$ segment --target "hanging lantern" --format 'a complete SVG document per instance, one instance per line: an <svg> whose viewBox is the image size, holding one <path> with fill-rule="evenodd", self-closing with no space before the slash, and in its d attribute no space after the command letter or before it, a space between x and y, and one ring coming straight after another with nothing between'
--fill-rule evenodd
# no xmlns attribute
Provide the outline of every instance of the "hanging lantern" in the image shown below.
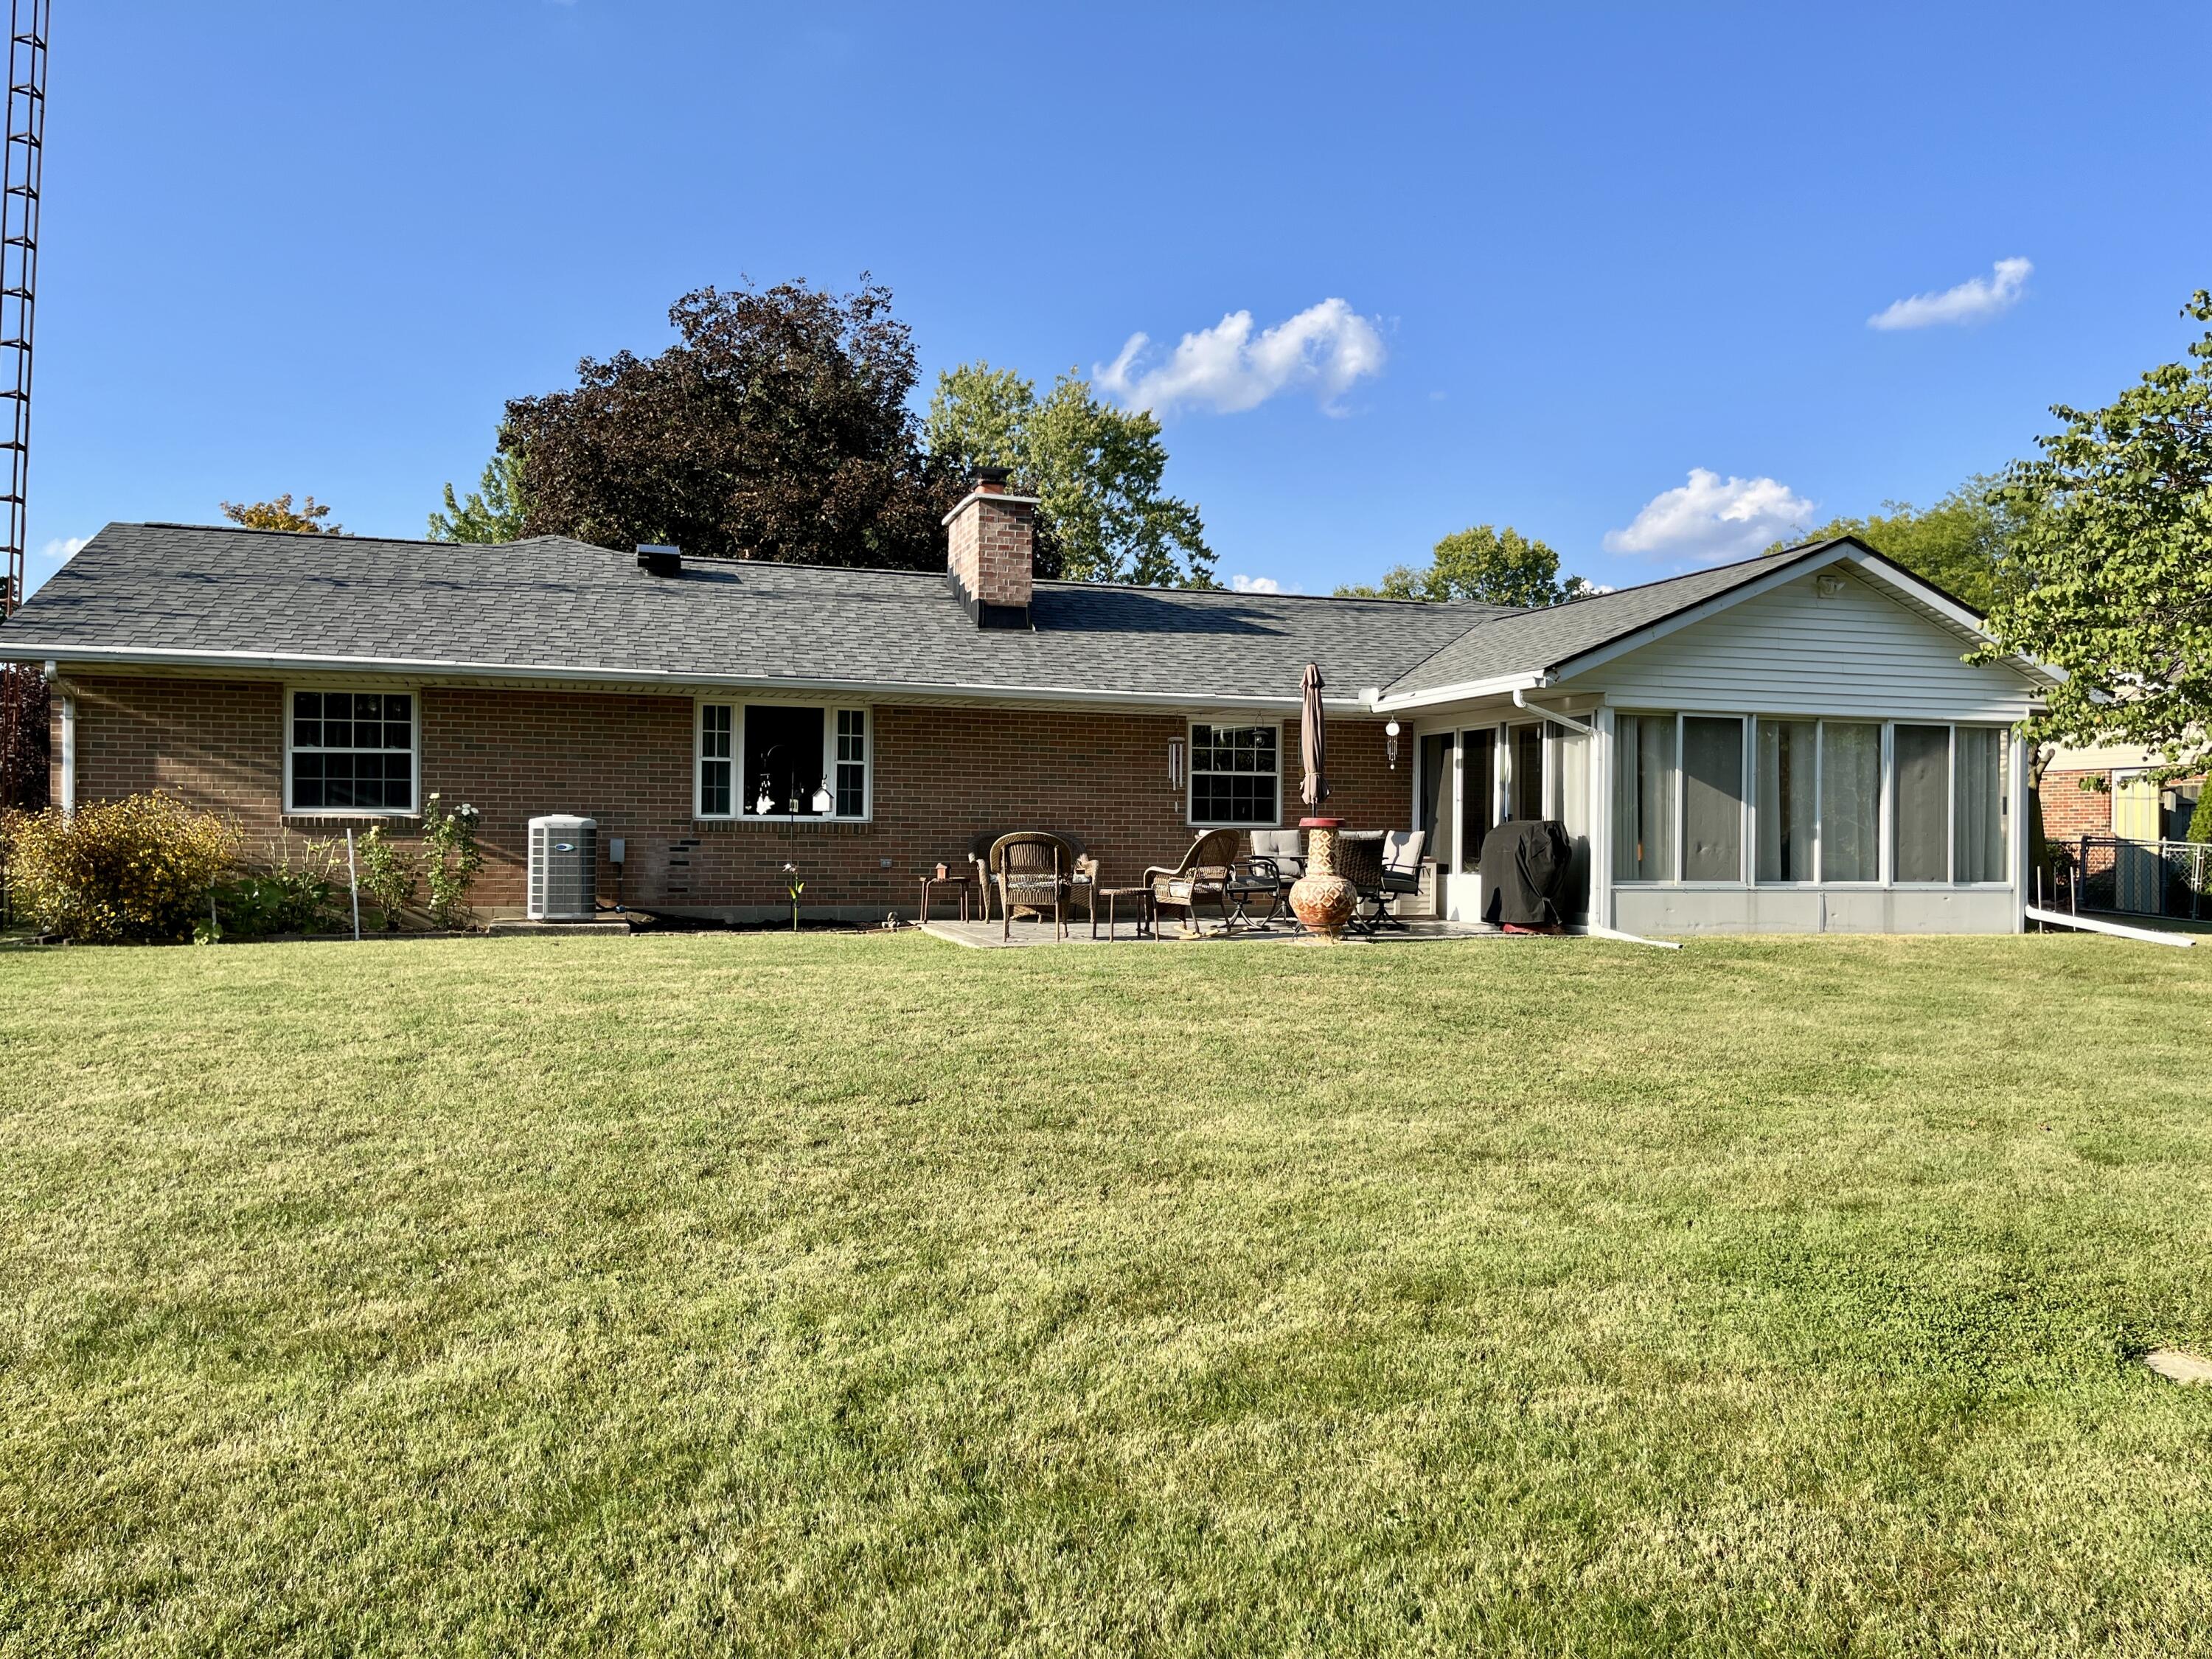
<svg viewBox="0 0 2212 1659"><path fill-rule="evenodd" d="M1394 770L1398 754L1400 736L1401 728L1398 721L1392 720L1387 723L1385 727L1387 756L1390 768Z"/></svg>

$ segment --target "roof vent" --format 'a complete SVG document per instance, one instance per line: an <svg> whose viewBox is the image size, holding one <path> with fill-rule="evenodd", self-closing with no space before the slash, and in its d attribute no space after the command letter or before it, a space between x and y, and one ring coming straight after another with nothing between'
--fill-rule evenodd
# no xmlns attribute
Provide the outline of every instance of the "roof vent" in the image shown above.
<svg viewBox="0 0 2212 1659"><path fill-rule="evenodd" d="M636 548L637 564L655 576L673 576L679 574L682 567L680 548L672 544L640 544Z"/></svg>

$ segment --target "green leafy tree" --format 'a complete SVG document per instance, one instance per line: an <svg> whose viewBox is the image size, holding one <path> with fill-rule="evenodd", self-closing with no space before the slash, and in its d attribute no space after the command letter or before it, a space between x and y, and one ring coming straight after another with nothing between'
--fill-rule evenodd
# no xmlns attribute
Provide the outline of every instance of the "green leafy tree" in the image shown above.
<svg viewBox="0 0 2212 1659"><path fill-rule="evenodd" d="M434 541L477 544L507 544L523 537L528 515L525 505L523 457L519 450L501 449L492 457L481 475L479 489L458 501L454 485L448 481L443 488L445 511L428 515L428 538Z"/></svg>
<svg viewBox="0 0 2212 1659"><path fill-rule="evenodd" d="M2008 567L1987 623L1997 643L1983 658L2021 653L2064 672L2065 681L2050 692L2048 711L2029 724L2031 738L2081 745L2112 742L2145 746L2167 763L2166 776L2199 772L2212 757L2212 331L2188 346L2189 361L2156 367L2103 410L2053 406L2065 430L2038 440L2042 456L2014 464L1993 494L2001 507L2018 519ZM2212 324L2212 293L2198 289L2182 313Z"/></svg>
<svg viewBox="0 0 2212 1659"><path fill-rule="evenodd" d="M319 504L311 494L296 510L289 491L270 501L243 504L224 501L220 505L224 516L234 523L251 529L316 534L343 535L342 526L324 522L331 510L328 504Z"/></svg>
<svg viewBox="0 0 2212 1659"><path fill-rule="evenodd" d="M1592 586L1580 577L1559 578L1559 557L1545 542L1525 538L1510 526L1500 531L1484 524L1447 535L1436 544L1428 567L1395 566L1376 585L1339 587L1340 597L1385 598L1435 603L1468 601L1527 608L1542 608L1594 592Z"/></svg>
<svg viewBox="0 0 2212 1659"><path fill-rule="evenodd" d="M815 564L942 569L945 553L940 519L961 494L957 478L928 462L907 401L918 376L909 331L892 315L890 290L864 279L858 291L841 296L800 282L727 293L707 287L679 299L669 313L679 339L659 356L582 360L574 389L509 401L500 450L528 458L520 526L526 534L559 534L619 549L649 542L678 544L687 554Z"/></svg>
<svg viewBox="0 0 2212 1659"><path fill-rule="evenodd" d="M1167 457L1158 421L1146 412L1119 410L1095 398L1086 380L1071 368L1041 400L1030 380L978 362L941 374L923 427L930 453L939 467L963 477L974 465L1006 466L1021 489L1038 497L1038 573L1073 580L1202 587L1212 586L1214 562L1198 508L1161 489Z"/></svg>
<svg viewBox="0 0 2212 1659"><path fill-rule="evenodd" d="M2188 827L2188 837L2192 842L2212 843L2212 779L2208 781L2197 797Z"/></svg>
<svg viewBox="0 0 2212 1659"><path fill-rule="evenodd" d="M1903 501L1884 501L1881 512L1863 517L1837 517L1808 536L1772 545L1770 554L1811 540L1844 536L1855 537L1981 613L1989 611L2006 575L2008 551L2017 534L2018 509L1991 494L2001 478L1978 475L1923 510Z"/></svg>

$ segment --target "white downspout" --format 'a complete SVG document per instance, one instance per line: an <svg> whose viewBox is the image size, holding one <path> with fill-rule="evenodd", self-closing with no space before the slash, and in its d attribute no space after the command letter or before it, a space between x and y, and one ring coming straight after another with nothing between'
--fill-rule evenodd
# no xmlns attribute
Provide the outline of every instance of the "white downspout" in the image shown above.
<svg viewBox="0 0 2212 1659"><path fill-rule="evenodd" d="M58 804L65 817L73 815L76 802L76 705L74 695L63 688L60 702L61 731L60 799ZM51 686L59 686L58 664L51 660L44 665L43 677Z"/></svg>
<svg viewBox="0 0 2212 1659"><path fill-rule="evenodd" d="M1595 737L1593 728L1563 714L1528 702L1522 690L1516 688L1510 694L1514 706L1527 712L1534 713L1546 719L1587 737Z"/></svg>

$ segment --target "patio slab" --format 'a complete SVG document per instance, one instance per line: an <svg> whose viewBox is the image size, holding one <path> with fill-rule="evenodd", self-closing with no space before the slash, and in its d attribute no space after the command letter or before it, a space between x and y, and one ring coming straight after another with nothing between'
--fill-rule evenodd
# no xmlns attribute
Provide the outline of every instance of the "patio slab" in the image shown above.
<svg viewBox="0 0 2212 1659"><path fill-rule="evenodd" d="M1001 921L933 920L921 924L923 932L966 947L997 949L1056 945L1153 945L1153 939L1136 939L1126 920L1111 942L1102 933L1095 942L1090 936L1088 920L1072 922L1066 939L1058 939L1053 923L1015 921L1011 939L1004 937ZM1303 933L1287 927L1240 928L1226 933L1210 922L1201 934L1186 934L1171 921L1157 942L1162 944L1318 944ZM1501 939L1511 937L1486 924L1408 920L1403 932L1390 930L1376 939L1358 934L1345 941L1349 945L1467 939Z"/></svg>

